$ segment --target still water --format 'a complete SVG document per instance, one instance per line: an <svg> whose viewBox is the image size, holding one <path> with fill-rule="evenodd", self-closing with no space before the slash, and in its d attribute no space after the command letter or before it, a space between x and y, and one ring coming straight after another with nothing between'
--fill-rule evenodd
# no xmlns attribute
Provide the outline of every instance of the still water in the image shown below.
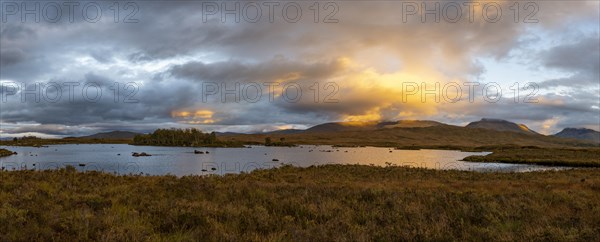
<svg viewBox="0 0 600 242"><path fill-rule="evenodd" d="M328 146L271 147L255 146L248 148L200 148L178 147L136 146L120 144L81 144L77 145L52 145L48 147L37 148L33 147L2 147L19 153L12 156L0 158L0 165L7 170L32 169L52 169L61 168L71 165L82 171L94 170L120 174L142 174L159 175L170 174L180 176L186 175L221 174L247 172L260 168L265 169L279 166L286 164L303 167L314 165L333 164L358 164L384 166L391 164L395 165L445 170L450 169L478 171L496 171L519 172L553 169L558 168L532 165L491 163L475 163L459 161L465 157L472 155L486 155L488 152L466 152L442 150L396 150L388 148L365 147L353 148L339 148ZM132 157L133 152L144 152L153 156L141 157ZM209 152L204 154L195 154L194 150Z"/></svg>

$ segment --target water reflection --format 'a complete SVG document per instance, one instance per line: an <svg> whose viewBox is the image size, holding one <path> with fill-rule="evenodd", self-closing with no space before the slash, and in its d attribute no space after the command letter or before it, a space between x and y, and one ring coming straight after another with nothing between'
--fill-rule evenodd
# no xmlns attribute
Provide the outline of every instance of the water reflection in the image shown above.
<svg viewBox="0 0 600 242"><path fill-rule="evenodd" d="M483 152L466 152L442 150L396 150L388 148L367 147L353 148L341 148L325 146L273 147L255 146L248 148L204 148L170 147L134 146L118 144L84 144L80 145L56 145L43 148L27 147L5 147L19 154L0 159L1 166L8 170L34 169L39 170L62 168L71 165L82 171L95 170L118 174L143 174L158 175L171 174L180 176L194 174L219 174L249 172L256 169L267 169L286 164L303 167L314 165L333 164L357 164L381 166L392 165L447 170L452 169L478 171L503 171L520 172L553 169L557 168L544 166L517 164L487 163L475 163L459 161L465 157L472 155L484 155L489 153ZM145 152L152 156L132 157L133 152ZM195 150L209 153L199 154Z"/></svg>

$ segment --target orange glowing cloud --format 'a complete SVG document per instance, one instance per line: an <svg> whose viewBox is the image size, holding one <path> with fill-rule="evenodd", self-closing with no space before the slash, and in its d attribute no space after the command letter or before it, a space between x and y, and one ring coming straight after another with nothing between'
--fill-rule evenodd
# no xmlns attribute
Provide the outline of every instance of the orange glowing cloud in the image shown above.
<svg viewBox="0 0 600 242"><path fill-rule="evenodd" d="M177 120L181 123L192 124L211 124L216 122L213 118L214 112L210 110L197 110L193 111L172 111L171 113L171 117Z"/></svg>

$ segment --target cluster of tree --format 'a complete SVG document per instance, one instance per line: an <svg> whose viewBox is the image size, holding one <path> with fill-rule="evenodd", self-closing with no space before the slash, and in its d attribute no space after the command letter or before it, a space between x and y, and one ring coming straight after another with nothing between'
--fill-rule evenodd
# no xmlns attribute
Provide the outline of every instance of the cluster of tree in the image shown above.
<svg viewBox="0 0 600 242"><path fill-rule="evenodd" d="M25 141L34 141L41 140L41 138L34 136L24 136L20 138L15 137L11 140L14 142Z"/></svg>
<svg viewBox="0 0 600 242"><path fill-rule="evenodd" d="M15 137L14 139L13 137L13 141L22 140L37 140L42 139L36 136L24 136L19 139Z"/></svg>
<svg viewBox="0 0 600 242"><path fill-rule="evenodd" d="M220 143L219 142L214 132L210 133L204 133L194 128L189 129L159 129L150 134L138 135L134 137L133 142L134 145L149 145L172 146L212 146Z"/></svg>
<svg viewBox="0 0 600 242"><path fill-rule="evenodd" d="M267 137L266 136L264 145L267 146L295 146L295 145L291 143L285 142L285 138L283 137L282 136L279 140L279 142L275 141L272 141L271 137Z"/></svg>

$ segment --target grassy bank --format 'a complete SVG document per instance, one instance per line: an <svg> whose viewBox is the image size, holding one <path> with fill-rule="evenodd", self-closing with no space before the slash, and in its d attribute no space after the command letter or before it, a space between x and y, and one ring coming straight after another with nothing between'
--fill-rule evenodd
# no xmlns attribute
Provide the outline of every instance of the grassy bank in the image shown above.
<svg viewBox="0 0 600 242"><path fill-rule="evenodd" d="M582 167L600 167L600 149L566 149L556 148L552 149L532 147L526 147L522 148L513 148L495 149L493 153L485 156L470 156L462 159L466 161L477 162L493 162L510 163L533 164L559 166Z"/></svg>
<svg viewBox="0 0 600 242"><path fill-rule="evenodd" d="M94 172L78 173L73 170L0 172L0 240L20 240L24 241L47 240L71 241L76 240L201 240L342 241L387 240L571 240L592 241L600 238L600 173L595 169L584 169L527 173L480 173L350 165L329 165L319 167L301 168L287 167L237 175L177 178L172 176L145 177L141 176L116 176Z"/></svg>

